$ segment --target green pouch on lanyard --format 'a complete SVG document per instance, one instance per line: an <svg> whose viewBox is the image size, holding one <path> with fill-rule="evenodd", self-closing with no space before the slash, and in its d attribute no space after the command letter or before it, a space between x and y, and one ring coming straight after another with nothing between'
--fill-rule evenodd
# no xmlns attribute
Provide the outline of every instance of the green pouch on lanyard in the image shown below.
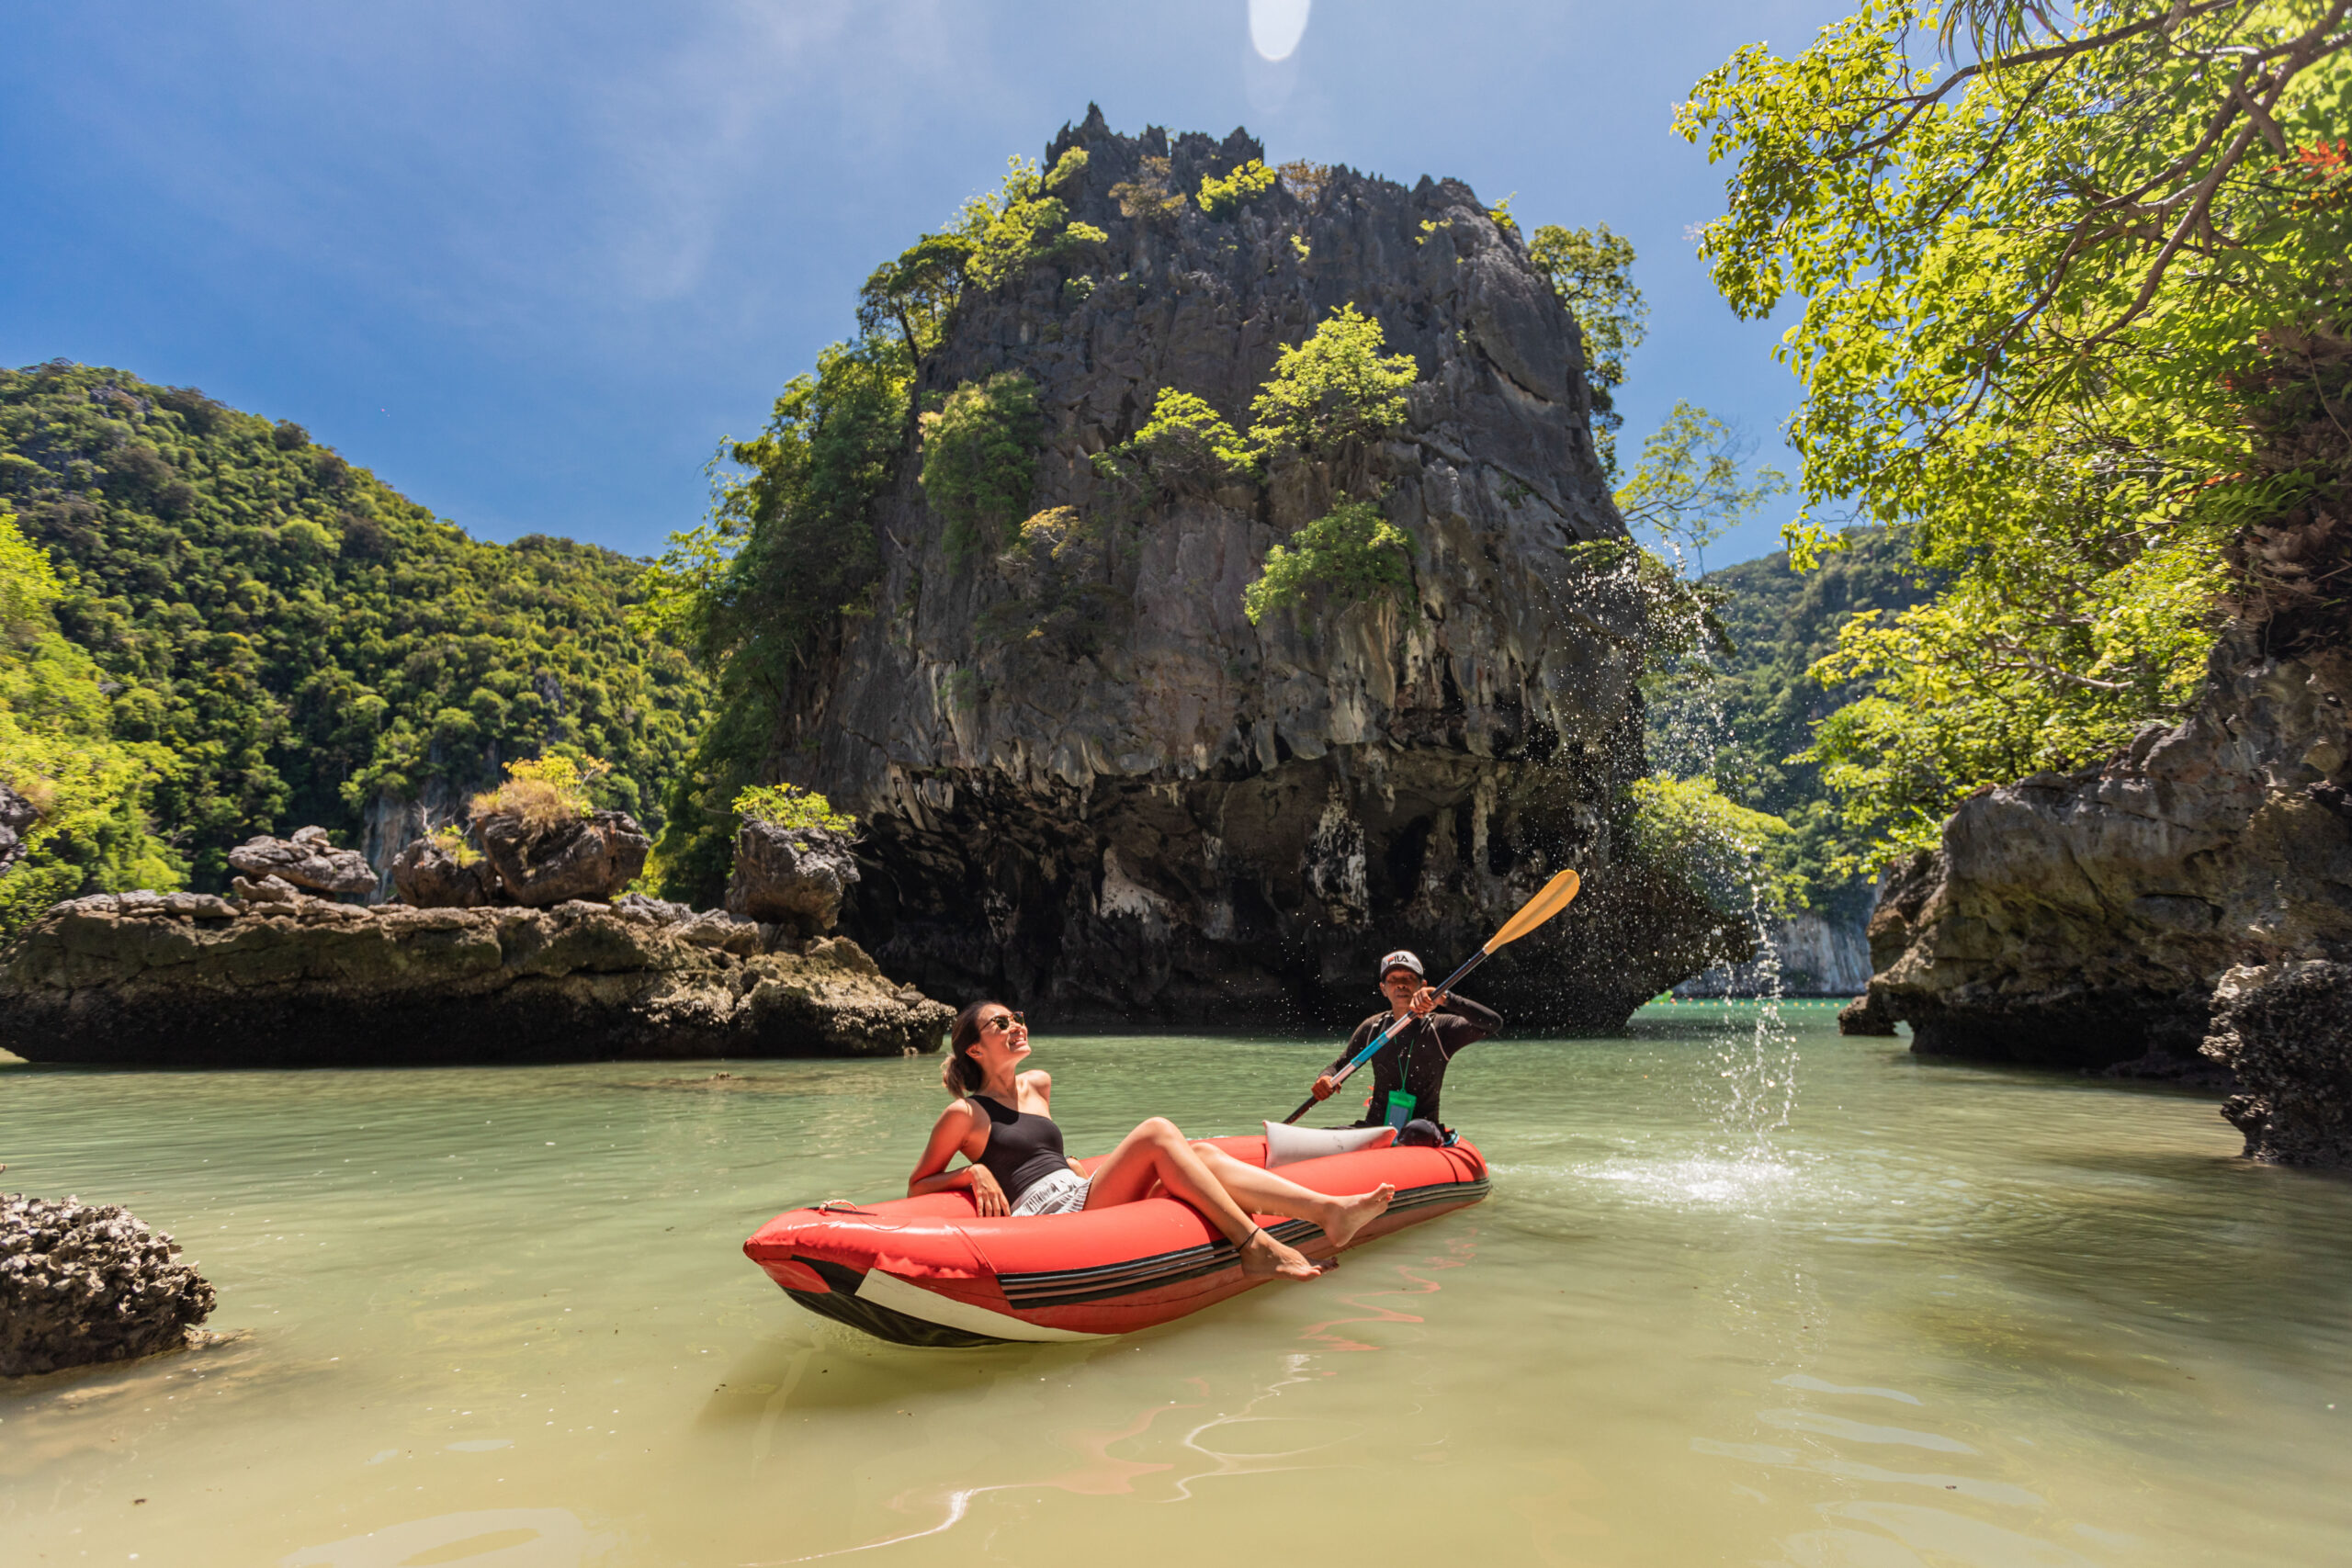
<svg viewBox="0 0 2352 1568"><path fill-rule="evenodd" d="M1386 1124L1401 1130L1412 1120L1417 1100L1414 1095L1400 1089L1392 1091L1388 1096L1385 1120Z"/></svg>

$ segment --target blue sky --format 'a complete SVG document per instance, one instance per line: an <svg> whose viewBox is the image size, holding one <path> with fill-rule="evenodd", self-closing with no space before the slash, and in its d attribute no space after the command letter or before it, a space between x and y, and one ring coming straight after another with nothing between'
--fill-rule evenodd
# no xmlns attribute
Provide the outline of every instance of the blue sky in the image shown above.
<svg viewBox="0 0 2352 1568"><path fill-rule="evenodd" d="M1736 321L1712 290L1686 231L1720 210L1723 174L1668 130L1672 107L1697 77L1748 40L1793 51L1847 6L1794 3L1604 5L1460 0L1442 6L1316 0L1289 58L1271 63L1252 48L1248 0L1175 5L817 0L385 0L366 8L243 0L197 6L14 6L0 26L0 363L105 363L287 419L482 538L558 532L641 555L704 513L706 462L722 436L754 432L780 384L850 328L854 291L867 272L1098 100L1115 129L1251 130L1274 161L1306 156L1400 179L1452 175L1533 223L1608 224L1634 240L1653 323L1623 398L1629 453L1678 397L1733 418L1773 453L1794 384L1768 356L1778 328ZM1775 548L1782 505L1710 554L1710 567ZM1300 0L1259 0L1261 30L1301 8Z"/></svg>

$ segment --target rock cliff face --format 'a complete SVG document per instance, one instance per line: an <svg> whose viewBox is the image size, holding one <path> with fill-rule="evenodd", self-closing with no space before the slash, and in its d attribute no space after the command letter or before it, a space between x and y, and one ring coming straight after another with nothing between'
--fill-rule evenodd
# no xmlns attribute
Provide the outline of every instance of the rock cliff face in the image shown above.
<svg viewBox="0 0 2352 1568"><path fill-rule="evenodd" d="M773 927L641 899L613 907L577 901L549 909L365 908L300 897L244 907L204 894L95 895L60 905L0 956L0 1046L33 1061L212 1066L390 1066L648 1058L890 1055L935 1049L953 1012L886 978L862 950L844 938L794 942Z"/></svg>
<svg viewBox="0 0 2352 1568"><path fill-rule="evenodd" d="M2144 1057L2147 1071L2196 1065L2218 986L2233 966L2306 963L2352 954L2352 803L2346 798L2347 683L2342 660L2267 657L2257 635L2241 629L2217 649L2206 697L2184 725L2149 727L2122 755L2075 775L2041 774L1970 799L1946 825L1941 848L1896 869L1871 920L1873 1009L1913 1024L1916 1050L2096 1068Z"/></svg>
<svg viewBox="0 0 2352 1568"><path fill-rule="evenodd" d="M1673 987L1677 995L1689 997L1753 997L1763 993L1769 982L1783 996L1823 997L1858 997L1866 989L1872 974L1868 939L1864 928L1848 919L1810 909L1769 923L1762 945L1770 950L1773 974L1767 976L1763 959L1710 969Z"/></svg>
<svg viewBox="0 0 2352 1568"><path fill-rule="evenodd" d="M1624 537L1596 461L1577 333L1520 242L1458 181L1402 186L1333 169L1311 200L1280 186L1222 222L1190 206L1173 220L1128 219L1110 191L1163 155L1178 193L1261 152L1249 136L1114 136L1097 113L1046 151L1085 150L1089 166L1060 196L1108 241L963 302L918 382L926 400L1006 370L1033 379L1047 430L1030 507L1071 513L999 557L958 563L917 482L912 444L877 514L883 573L869 615L847 621L828 663L788 702L776 765L866 819L863 873L842 920L891 966L943 995L1000 994L1049 1017L1258 1021L1362 1009L1379 952L1413 944L1442 964L1477 943L1555 869L1576 865L1588 891L1566 917L1488 965L1478 990L1522 1025L1610 1024L1683 976L1747 948L1689 899L1633 891L1611 799L1640 769L1640 621L1626 588L1574 563L1567 546ZM1278 460L1262 483L1172 494L1130 509L1089 462L1138 430L1163 388L1198 394L1240 427L1275 358L1345 303L1372 315L1419 369L1406 424L1334 458ZM1413 540L1408 602L1308 605L1249 623L1241 599L1267 551L1341 496L1374 497Z"/></svg>

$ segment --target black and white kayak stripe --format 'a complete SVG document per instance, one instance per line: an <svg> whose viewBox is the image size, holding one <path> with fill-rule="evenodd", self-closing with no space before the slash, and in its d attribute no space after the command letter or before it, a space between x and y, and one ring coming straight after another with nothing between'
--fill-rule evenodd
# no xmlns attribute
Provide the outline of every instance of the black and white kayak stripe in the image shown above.
<svg viewBox="0 0 2352 1568"><path fill-rule="evenodd" d="M1016 1307L1040 1308L1083 1303L1214 1275L1238 1266L1238 1248L1222 1237L1212 1243L1168 1253L1081 1269L999 1275L998 1282L1009 1303ZM1484 1199L1491 1184L1483 1179L1475 1181L1439 1183L1398 1191L1389 1207L1391 1214L1436 1204L1465 1204ZM1321 1234L1310 1222L1287 1220L1267 1230L1275 1239L1293 1246Z"/></svg>

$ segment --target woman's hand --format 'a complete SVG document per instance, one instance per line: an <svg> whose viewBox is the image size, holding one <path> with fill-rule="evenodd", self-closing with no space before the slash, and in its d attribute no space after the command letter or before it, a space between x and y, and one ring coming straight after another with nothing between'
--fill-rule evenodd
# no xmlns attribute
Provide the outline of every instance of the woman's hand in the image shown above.
<svg viewBox="0 0 2352 1568"><path fill-rule="evenodd" d="M1410 1011L1417 1016L1426 1016L1448 999L1448 996L1425 986L1417 991L1409 1005Z"/></svg>
<svg viewBox="0 0 2352 1568"><path fill-rule="evenodd" d="M1338 1080L1332 1074L1325 1073L1317 1077L1312 1087L1312 1098L1318 1102L1329 1098L1338 1087Z"/></svg>
<svg viewBox="0 0 2352 1568"><path fill-rule="evenodd" d="M979 1217L1002 1217L1010 1214L1011 1206L997 1178L987 1167L977 1165L966 1167L969 1179L969 1188Z"/></svg>

